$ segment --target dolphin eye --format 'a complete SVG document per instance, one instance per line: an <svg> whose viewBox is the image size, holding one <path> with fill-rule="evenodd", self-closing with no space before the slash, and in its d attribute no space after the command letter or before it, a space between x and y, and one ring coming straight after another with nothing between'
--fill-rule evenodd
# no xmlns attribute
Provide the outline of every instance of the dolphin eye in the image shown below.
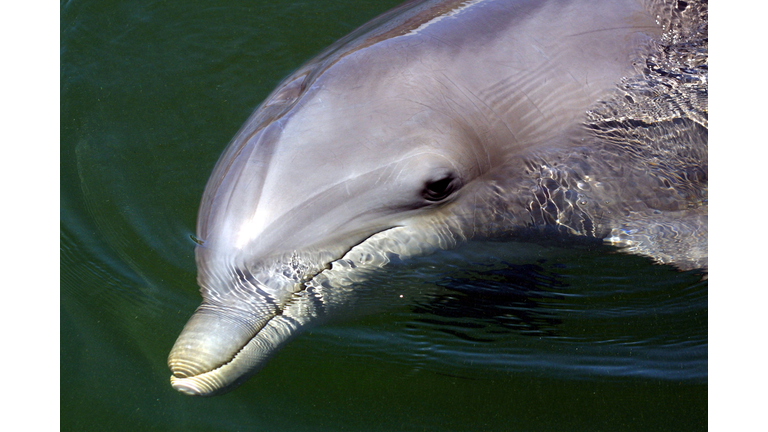
<svg viewBox="0 0 768 432"><path fill-rule="evenodd" d="M453 192L459 188L459 180L452 175L448 175L433 181L428 181L425 185L424 189L422 192L422 197L426 200L432 202L439 202L446 198Z"/></svg>

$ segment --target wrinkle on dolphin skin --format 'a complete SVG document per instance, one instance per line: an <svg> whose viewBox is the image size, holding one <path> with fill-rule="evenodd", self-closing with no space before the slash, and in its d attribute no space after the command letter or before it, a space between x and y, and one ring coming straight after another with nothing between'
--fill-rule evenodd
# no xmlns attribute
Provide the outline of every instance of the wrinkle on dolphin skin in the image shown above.
<svg viewBox="0 0 768 432"><path fill-rule="evenodd" d="M456 247L470 240L502 237L509 241L534 242L552 238L581 239L605 243L683 270L707 268L707 3L655 0L476 0L472 1L412 1L390 11L343 38L292 74L257 108L222 154L205 189L198 217L196 259L203 302L186 325L169 355L172 387L190 395L211 395L228 391L257 371L269 357L302 329L354 305L356 293L396 262L417 262L420 256Z"/></svg>

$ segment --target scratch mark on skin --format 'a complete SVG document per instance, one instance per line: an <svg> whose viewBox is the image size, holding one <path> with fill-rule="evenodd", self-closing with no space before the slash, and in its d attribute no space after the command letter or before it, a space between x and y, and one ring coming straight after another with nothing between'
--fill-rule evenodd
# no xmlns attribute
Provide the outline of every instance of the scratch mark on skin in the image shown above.
<svg viewBox="0 0 768 432"><path fill-rule="evenodd" d="M638 30L642 29L649 30L654 30L656 27L648 26L623 26L619 27L615 27L599 29L582 32L577 33L573 33L564 37L573 37L594 34L602 32L631 29Z"/></svg>

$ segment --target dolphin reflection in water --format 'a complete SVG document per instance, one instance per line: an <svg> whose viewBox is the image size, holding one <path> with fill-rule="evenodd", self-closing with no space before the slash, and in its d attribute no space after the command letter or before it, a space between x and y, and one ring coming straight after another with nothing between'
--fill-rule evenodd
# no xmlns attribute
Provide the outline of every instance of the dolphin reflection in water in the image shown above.
<svg viewBox="0 0 768 432"><path fill-rule="evenodd" d="M353 304L355 295L374 274L386 273L394 261L404 262L474 240L498 238L527 244L554 239L590 239L685 270L707 268L707 64L707 3L657 0L474 0L409 2L377 18L337 42L285 79L251 116L224 151L208 182L198 215L196 259L203 302L185 326L169 356L172 387L194 396L222 393L243 382L301 329Z"/></svg>

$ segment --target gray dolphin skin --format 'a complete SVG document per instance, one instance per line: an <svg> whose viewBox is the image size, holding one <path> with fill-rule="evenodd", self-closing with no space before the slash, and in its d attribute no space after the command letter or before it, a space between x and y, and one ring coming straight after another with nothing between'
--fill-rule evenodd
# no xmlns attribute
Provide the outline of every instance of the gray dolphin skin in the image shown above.
<svg viewBox="0 0 768 432"><path fill-rule="evenodd" d="M707 269L707 76L707 2L671 0L471 0L409 2L375 19L331 46L283 81L255 111L224 151L208 182L199 211L196 256L202 300L170 352L171 385L189 395L211 395L226 392L247 379L296 334L337 311L353 307L355 292L397 262L413 260L475 240L498 238L528 244L549 239L589 239L684 270Z"/></svg>

